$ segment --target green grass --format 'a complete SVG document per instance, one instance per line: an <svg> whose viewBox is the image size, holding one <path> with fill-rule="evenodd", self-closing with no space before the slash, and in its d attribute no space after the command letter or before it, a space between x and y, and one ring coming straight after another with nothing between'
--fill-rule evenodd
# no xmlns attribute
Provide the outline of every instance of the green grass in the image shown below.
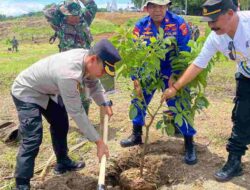
<svg viewBox="0 0 250 190"><path fill-rule="evenodd" d="M20 45L20 47L19 52L13 52L15 53L9 52L7 50L8 46L4 44L2 45L1 43L0 48L0 90L2 90L8 88L9 90L11 84L16 76L16 75L29 66L39 60L45 57L54 53L58 52L58 48L54 45L46 44L24 44Z"/></svg>
<svg viewBox="0 0 250 190"><path fill-rule="evenodd" d="M107 33L114 32L115 30L118 26L109 21L105 20L98 19L94 19L93 23L91 25L91 33L94 35L105 33Z"/></svg>
<svg viewBox="0 0 250 190"><path fill-rule="evenodd" d="M219 62L216 63L213 68L212 71L208 76L208 82L209 84L206 90L206 92L209 96L226 97L230 97L234 96L235 88L235 83L234 74L236 70L235 63L229 60L225 59L223 61Z"/></svg>
<svg viewBox="0 0 250 190"><path fill-rule="evenodd" d="M207 25L207 23L205 22L200 22L201 18L200 16L183 16L183 17L186 21L191 22L196 25L200 26L201 25Z"/></svg>
<svg viewBox="0 0 250 190"><path fill-rule="evenodd" d="M36 39L49 39L49 37L55 33L43 16L37 16L39 17L33 17L17 19L9 21L5 21L1 23L6 24L7 24L7 28L6 29L8 32L6 36L0 36L0 40L1 38L5 44L6 43L10 44L9 40L10 41L14 35L15 36L20 40L23 41L31 40L32 36ZM105 33L114 32L115 30L118 26L107 20L98 19L94 19L93 23L91 25L91 33L94 35ZM31 19L30 21L27 19Z"/></svg>
<svg viewBox="0 0 250 190"><path fill-rule="evenodd" d="M34 26L24 27L20 24L16 25L15 26L12 30L12 32L16 34L21 37L22 40L28 40L32 39L32 36L37 37L43 37L50 36L54 34L54 32L49 25L43 26Z"/></svg>

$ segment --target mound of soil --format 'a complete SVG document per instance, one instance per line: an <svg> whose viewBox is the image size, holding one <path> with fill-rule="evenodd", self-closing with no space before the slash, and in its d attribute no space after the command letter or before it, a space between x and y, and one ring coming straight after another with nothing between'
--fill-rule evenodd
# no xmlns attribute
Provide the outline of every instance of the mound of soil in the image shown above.
<svg viewBox="0 0 250 190"><path fill-rule="evenodd" d="M184 148L183 143L184 145L183 139L171 138L159 138L161 139L148 145L148 150L145 157L144 177L140 177L140 162L142 146L133 147L131 148L123 149L114 157L109 159L106 174L106 190L147 190L166 189L174 187L189 186L197 186L202 187L206 181L214 181L213 175L216 169L218 169L224 162L224 158L220 157L216 154L210 152L206 139L199 139L199 143L196 143L196 147L198 156L198 163L191 166L183 163ZM89 190L94 190L97 186L97 179L99 170L98 165L96 165L88 169L84 170L84 174L77 173L75 172L66 174L60 177L55 176L46 181L42 186L35 189L72 190L80 189Z"/></svg>
<svg viewBox="0 0 250 190"><path fill-rule="evenodd" d="M140 177L140 172L139 168L132 168L128 170L126 170L120 174L120 185L123 189L132 190L156 190L156 188L157 188L155 184L150 182L148 178L149 178L150 174L146 172L148 171L146 170L144 170L144 174L145 172L146 174L147 179L143 178Z"/></svg>
<svg viewBox="0 0 250 190"><path fill-rule="evenodd" d="M107 170L107 183L112 186L116 186L118 185L124 190L154 190L164 185L170 186L174 184L184 183L190 179L199 178L199 173L204 173L208 172L209 165L205 164L203 169L200 164L192 166L188 166L182 162L184 150L183 147L183 140L176 139L168 140L160 140L154 143L149 144L148 150L146 154L145 161L144 175L140 179L140 165L141 149L140 147L132 148L120 154L116 160L112 160L112 164ZM209 151L206 151L206 146L198 143L197 148L198 153L202 153L202 157L199 157L199 161L202 162L206 159L206 162L214 158ZM219 159L215 159L216 163L218 163Z"/></svg>

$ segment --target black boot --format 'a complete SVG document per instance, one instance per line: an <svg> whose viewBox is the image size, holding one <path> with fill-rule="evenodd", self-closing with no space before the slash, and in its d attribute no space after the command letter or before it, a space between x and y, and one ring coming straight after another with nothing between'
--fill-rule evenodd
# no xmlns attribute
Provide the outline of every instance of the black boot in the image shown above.
<svg viewBox="0 0 250 190"><path fill-rule="evenodd" d="M68 171L76 171L81 169L85 167L85 163L83 162L76 162L72 161L68 156L62 159L58 159L57 162L57 163L54 169L54 173L57 175L60 175Z"/></svg>
<svg viewBox="0 0 250 190"><path fill-rule="evenodd" d="M126 139L124 139L120 141L120 145L123 147L129 147L137 145L142 144L142 126L133 126L133 133Z"/></svg>
<svg viewBox="0 0 250 190"><path fill-rule="evenodd" d="M216 180L221 182L230 180L231 179L236 176L239 176L243 174L242 170L241 161L241 156L240 156L233 154L230 153L228 157L228 159L225 165L218 171L214 174L214 176L216 179Z"/></svg>
<svg viewBox="0 0 250 190"><path fill-rule="evenodd" d="M30 179L22 178L17 178L15 179L16 183L16 188L13 189L15 190L30 190Z"/></svg>
<svg viewBox="0 0 250 190"><path fill-rule="evenodd" d="M30 185L17 185L15 189L14 187L14 190L30 190Z"/></svg>
<svg viewBox="0 0 250 190"><path fill-rule="evenodd" d="M191 136L184 136L185 150L185 154L184 159L185 163L189 165L193 165L197 163L197 159L195 147L193 141L193 137Z"/></svg>

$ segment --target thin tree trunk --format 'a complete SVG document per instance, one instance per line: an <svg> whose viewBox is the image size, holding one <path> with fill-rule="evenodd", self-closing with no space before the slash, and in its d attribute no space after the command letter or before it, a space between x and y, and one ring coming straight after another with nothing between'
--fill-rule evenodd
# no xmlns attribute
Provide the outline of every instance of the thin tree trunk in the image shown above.
<svg viewBox="0 0 250 190"><path fill-rule="evenodd" d="M143 148L142 154L141 157L140 172L140 177L143 177L143 172L145 161L145 156L147 149L148 145L147 147L148 144L149 134L150 125L151 126L158 112L162 105L162 102L157 109L156 111L151 118L151 119L148 125L145 125L146 129L146 134L144 143Z"/></svg>

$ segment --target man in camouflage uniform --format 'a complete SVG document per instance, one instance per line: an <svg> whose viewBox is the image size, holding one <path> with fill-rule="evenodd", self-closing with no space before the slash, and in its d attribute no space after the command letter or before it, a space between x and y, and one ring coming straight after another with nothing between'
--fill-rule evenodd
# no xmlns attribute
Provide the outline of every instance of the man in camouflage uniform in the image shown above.
<svg viewBox="0 0 250 190"><path fill-rule="evenodd" d="M59 39L59 45L58 45L60 52L63 52L75 48L80 48L89 49L93 39L89 29L89 27L93 20L96 14L97 10L97 6L94 0L80 0L84 5L86 9L82 9L78 0L67 0L57 7L54 15L53 16L53 23L51 24L52 28L56 31L54 36L51 36L50 43L54 41L57 36ZM88 97L88 93L83 83L80 88L81 94L82 103L84 107L87 114L88 114L89 106L91 101Z"/></svg>
<svg viewBox="0 0 250 190"><path fill-rule="evenodd" d="M57 32L57 35L60 41L59 46L60 51L64 51L69 50L75 48L80 48L89 49L90 45L93 40L92 36L90 32L89 27L93 20L97 11L97 7L96 3L92 0L79 0L85 5L85 9L81 9L81 7L78 1L76 0L68 0L64 2L65 3L59 7L62 18L60 21L60 26Z"/></svg>

